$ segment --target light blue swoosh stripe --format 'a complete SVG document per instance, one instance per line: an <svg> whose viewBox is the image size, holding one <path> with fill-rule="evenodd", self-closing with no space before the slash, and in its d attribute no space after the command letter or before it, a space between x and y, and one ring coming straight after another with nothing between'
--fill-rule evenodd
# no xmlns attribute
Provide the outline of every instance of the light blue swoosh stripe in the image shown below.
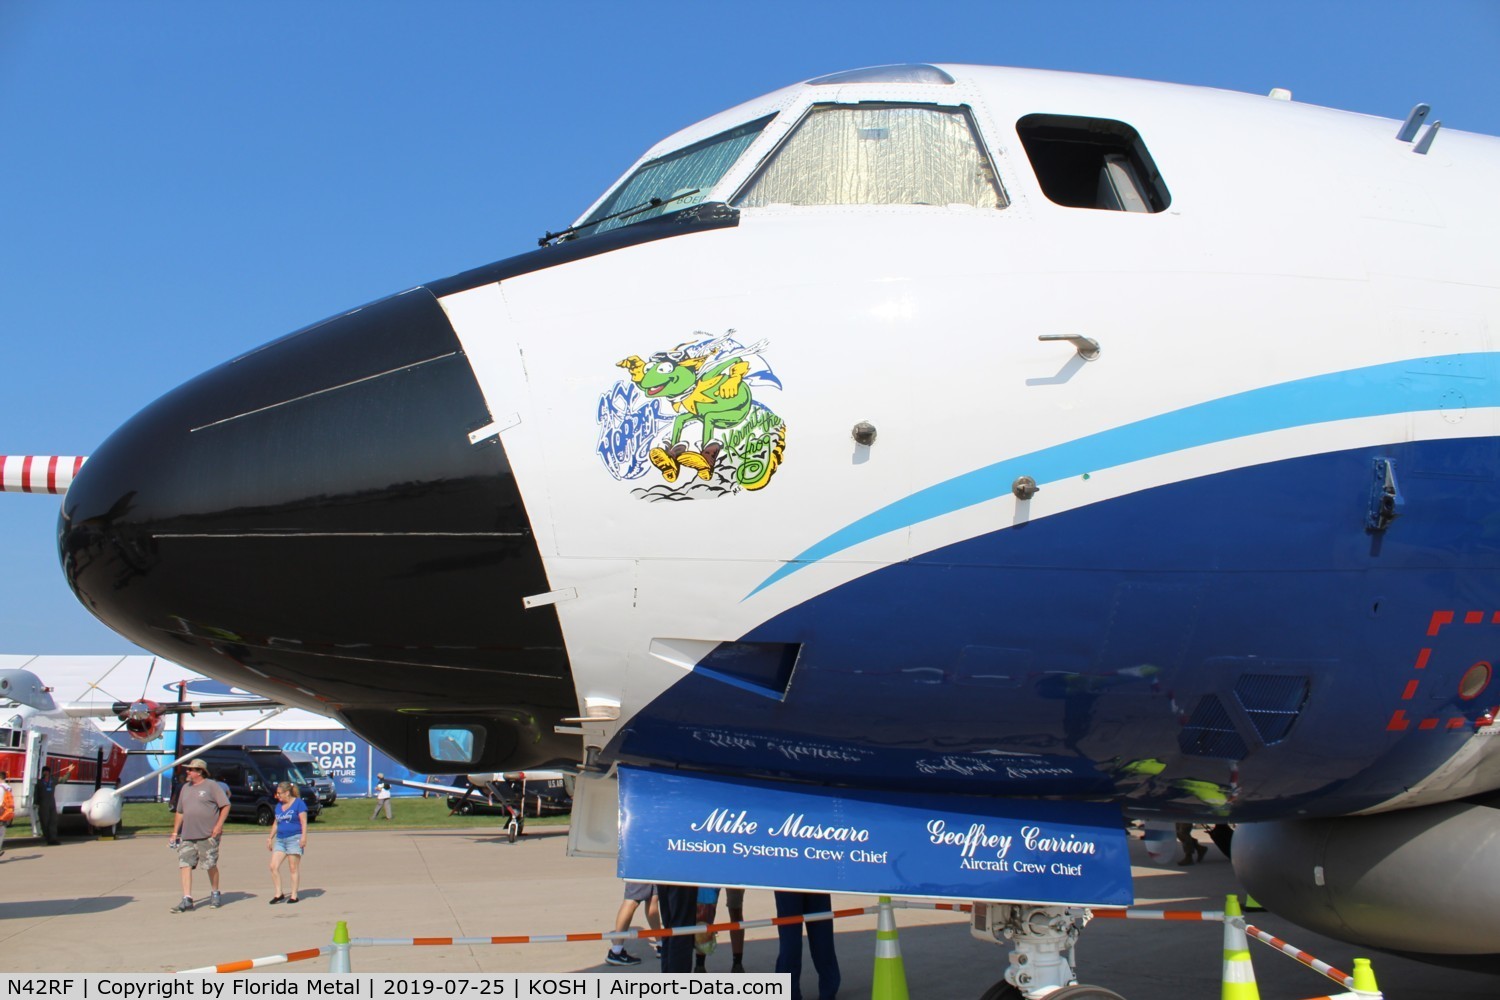
<svg viewBox="0 0 1500 1000"><path fill-rule="evenodd" d="M817 542L775 571L746 596L751 596L805 567L867 540L1007 494L1016 476L1031 475L1040 485L1207 444L1279 430L1334 421L1452 407L1455 401L1443 399L1450 390L1462 389L1464 407L1500 406L1500 385L1490 376L1497 354L1485 352L1406 360L1290 381L1204 402L980 468L924 489L876 510Z"/></svg>

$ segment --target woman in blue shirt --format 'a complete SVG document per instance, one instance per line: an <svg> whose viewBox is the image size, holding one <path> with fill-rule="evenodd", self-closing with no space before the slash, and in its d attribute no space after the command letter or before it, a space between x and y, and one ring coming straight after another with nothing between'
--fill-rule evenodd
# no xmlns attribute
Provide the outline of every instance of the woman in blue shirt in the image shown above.
<svg viewBox="0 0 1500 1000"><path fill-rule="evenodd" d="M275 824L267 842L271 857L269 866L275 894L268 902L275 904L285 901L290 904L299 902L300 861L307 845L307 809L296 787L288 781L278 784L276 795L278 802L275 812ZM289 896L283 895L280 869L283 859L289 859L291 890Z"/></svg>

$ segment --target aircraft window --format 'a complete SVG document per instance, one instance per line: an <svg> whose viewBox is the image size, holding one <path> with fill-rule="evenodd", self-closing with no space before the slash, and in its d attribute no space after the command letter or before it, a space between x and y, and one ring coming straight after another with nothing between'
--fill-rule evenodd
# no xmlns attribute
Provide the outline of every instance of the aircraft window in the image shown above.
<svg viewBox="0 0 1500 1000"><path fill-rule="evenodd" d="M0 729L0 746L9 747L16 747L20 745L18 732L8 728Z"/></svg>
<svg viewBox="0 0 1500 1000"><path fill-rule="evenodd" d="M644 164L599 205L576 229L600 233L682 209L704 201L711 189L772 119L768 116L673 152Z"/></svg>
<svg viewBox="0 0 1500 1000"><path fill-rule="evenodd" d="M428 731L429 755L433 760L456 763L471 763L478 760L483 748L484 738L483 730L475 726L453 726L449 727L434 727Z"/></svg>
<svg viewBox="0 0 1500 1000"><path fill-rule="evenodd" d="M981 208L1002 208L1009 204L967 112L963 108L887 105L816 105L758 173L736 204L747 207L773 205L963 205Z"/></svg>
<svg viewBox="0 0 1500 1000"><path fill-rule="evenodd" d="M1035 114L1021 118L1016 127L1046 198L1062 206L1119 211L1155 213L1167 209L1171 197L1139 134L1127 124L1115 120Z"/></svg>

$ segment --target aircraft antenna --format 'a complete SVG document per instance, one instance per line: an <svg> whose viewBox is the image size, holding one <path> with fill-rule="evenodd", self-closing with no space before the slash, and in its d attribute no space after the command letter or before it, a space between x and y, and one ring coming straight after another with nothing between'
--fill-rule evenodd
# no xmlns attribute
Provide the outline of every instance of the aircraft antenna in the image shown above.
<svg viewBox="0 0 1500 1000"><path fill-rule="evenodd" d="M1411 110L1396 136L1397 141L1410 143L1415 137L1418 130L1431 112L1431 106L1425 103L1418 103Z"/></svg>
<svg viewBox="0 0 1500 1000"><path fill-rule="evenodd" d="M112 702L121 700L103 689L101 683L116 669L129 658L123 654L97 680L89 683L88 688L83 694L86 699L92 692L97 691L102 694Z"/></svg>
<svg viewBox="0 0 1500 1000"><path fill-rule="evenodd" d="M1442 126L1441 120L1437 120L1430 125L1422 136L1413 147L1413 152L1419 154L1425 155L1431 147L1435 137Z"/></svg>

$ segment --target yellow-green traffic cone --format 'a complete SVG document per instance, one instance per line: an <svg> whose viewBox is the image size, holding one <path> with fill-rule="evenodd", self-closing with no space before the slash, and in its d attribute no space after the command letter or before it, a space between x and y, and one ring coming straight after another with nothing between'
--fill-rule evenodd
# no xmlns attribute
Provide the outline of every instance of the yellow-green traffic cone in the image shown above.
<svg viewBox="0 0 1500 1000"><path fill-rule="evenodd" d="M1370 997L1379 1000L1384 996L1379 990L1370 960L1366 958L1353 958L1354 969L1352 974L1353 984L1353 992L1363 1000Z"/></svg>
<svg viewBox="0 0 1500 1000"><path fill-rule="evenodd" d="M346 921L337 921L332 943L329 969L329 973L348 973L352 971L350 961L350 941Z"/></svg>
<svg viewBox="0 0 1500 1000"><path fill-rule="evenodd" d="M882 896L879 900L879 909L875 951L875 961L871 996L873 1000L910 1000L890 897Z"/></svg>
<svg viewBox="0 0 1500 1000"><path fill-rule="evenodd" d="M1237 897L1232 894L1227 896L1224 914L1224 953L1221 1000L1260 1000L1250 957L1244 919Z"/></svg>

